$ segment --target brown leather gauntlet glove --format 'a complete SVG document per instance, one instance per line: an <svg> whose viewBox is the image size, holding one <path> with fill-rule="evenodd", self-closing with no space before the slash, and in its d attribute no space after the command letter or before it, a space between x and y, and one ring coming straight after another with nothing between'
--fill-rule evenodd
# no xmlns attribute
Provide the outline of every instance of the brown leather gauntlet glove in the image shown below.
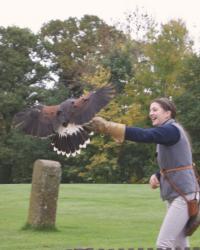
<svg viewBox="0 0 200 250"><path fill-rule="evenodd" d="M96 117L92 119L92 120L89 124L90 129L98 133L102 133L108 135L109 135L116 141L121 143L124 141L125 131L125 125L123 124L112 122L108 121L101 117Z"/></svg>

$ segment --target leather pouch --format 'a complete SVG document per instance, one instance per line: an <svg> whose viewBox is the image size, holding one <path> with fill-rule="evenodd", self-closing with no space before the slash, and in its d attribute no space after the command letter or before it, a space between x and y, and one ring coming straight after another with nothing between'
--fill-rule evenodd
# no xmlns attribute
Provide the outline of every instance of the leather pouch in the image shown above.
<svg viewBox="0 0 200 250"><path fill-rule="evenodd" d="M199 203L197 199L192 199L194 200L187 201L188 207L189 217L193 217L197 215L199 210Z"/></svg>
<svg viewBox="0 0 200 250"><path fill-rule="evenodd" d="M185 234L186 236L190 236L197 230L200 225L200 207L198 208L198 212L195 216L191 216L188 221L185 228ZM194 205L195 208L197 206L195 205ZM191 206L192 207L193 207L193 205ZM194 213L194 211L192 208L193 211ZM198 205L198 202L197 203Z"/></svg>

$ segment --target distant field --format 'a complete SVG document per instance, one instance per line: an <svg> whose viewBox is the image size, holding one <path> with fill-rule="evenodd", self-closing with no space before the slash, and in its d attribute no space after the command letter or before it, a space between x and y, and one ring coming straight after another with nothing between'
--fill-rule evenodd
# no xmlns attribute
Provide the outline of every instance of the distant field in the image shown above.
<svg viewBox="0 0 200 250"><path fill-rule="evenodd" d="M158 190L152 191L148 185L106 184L64 184L60 186L57 216L57 222L56 224L58 231L54 232L44 232L29 230L22 230L27 218L31 185L22 184L16 185L0 185L0 250L63 250L79 248L109 249L151 247L155 247L155 242L165 211L165 205L160 199ZM200 247L200 229L191 239L191 247Z"/></svg>

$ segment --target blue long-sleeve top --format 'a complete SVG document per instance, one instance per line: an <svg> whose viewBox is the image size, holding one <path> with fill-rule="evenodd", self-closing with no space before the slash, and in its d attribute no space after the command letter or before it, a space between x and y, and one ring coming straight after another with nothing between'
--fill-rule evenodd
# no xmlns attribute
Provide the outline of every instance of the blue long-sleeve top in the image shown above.
<svg viewBox="0 0 200 250"><path fill-rule="evenodd" d="M137 142L153 143L167 145L165 146L170 146L178 142L180 138L180 134L179 129L175 126L171 124L166 124L153 128L145 128L131 127L126 127L125 132L125 140L129 140ZM160 180L160 172L156 172L156 177L157 175L158 180Z"/></svg>
<svg viewBox="0 0 200 250"><path fill-rule="evenodd" d="M166 124L153 128L146 128L130 127L126 127L125 134L125 140L129 140L137 142L153 143L166 145L167 146L173 145L173 144L177 143L180 138L180 134L179 129L175 126L171 124Z"/></svg>

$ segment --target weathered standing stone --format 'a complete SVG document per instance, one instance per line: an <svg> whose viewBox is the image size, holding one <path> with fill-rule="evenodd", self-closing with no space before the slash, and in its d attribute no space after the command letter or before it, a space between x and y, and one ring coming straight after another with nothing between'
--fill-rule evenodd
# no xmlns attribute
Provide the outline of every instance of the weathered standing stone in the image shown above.
<svg viewBox="0 0 200 250"><path fill-rule="evenodd" d="M30 201L28 220L29 225L35 228L52 228L55 226L56 216L57 203L59 188L61 177L61 166L59 162L47 160L37 160L34 164L33 170L32 187Z"/></svg>

